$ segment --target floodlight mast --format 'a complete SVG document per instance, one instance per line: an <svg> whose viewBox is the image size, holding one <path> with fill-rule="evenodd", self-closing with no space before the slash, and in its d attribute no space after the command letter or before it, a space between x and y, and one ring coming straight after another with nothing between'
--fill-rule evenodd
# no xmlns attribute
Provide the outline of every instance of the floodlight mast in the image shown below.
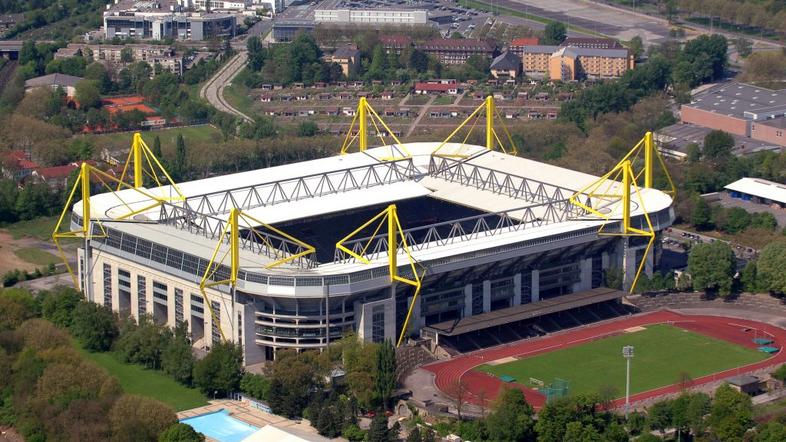
<svg viewBox="0 0 786 442"><path fill-rule="evenodd" d="M626 360L626 382L625 405L625 417L627 418L629 413L630 405L630 373L631 361L634 356L634 346L627 345L622 348L622 352L623 356Z"/></svg>

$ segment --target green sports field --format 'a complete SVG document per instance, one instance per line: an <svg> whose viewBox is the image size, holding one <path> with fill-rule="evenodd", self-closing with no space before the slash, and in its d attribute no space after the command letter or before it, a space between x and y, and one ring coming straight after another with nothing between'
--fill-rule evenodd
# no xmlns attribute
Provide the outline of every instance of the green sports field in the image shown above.
<svg viewBox="0 0 786 442"><path fill-rule="evenodd" d="M613 386L620 397L625 393L625 363L621 350L624 345L634 345L635 356L631 364L631 394L645 391L679 382L681 373L687 373L694 379L702 376L762 360L768 357L765 353L668 325L651 325L640 331L613 336L573 347L546 353L494 366L482 365L476 369L499 377L505 375L513 377L519 383L529 386L529 378L535 378L548 383L557 378L567 379L570 384L570 394L595 393L603 387Z"/></svg>

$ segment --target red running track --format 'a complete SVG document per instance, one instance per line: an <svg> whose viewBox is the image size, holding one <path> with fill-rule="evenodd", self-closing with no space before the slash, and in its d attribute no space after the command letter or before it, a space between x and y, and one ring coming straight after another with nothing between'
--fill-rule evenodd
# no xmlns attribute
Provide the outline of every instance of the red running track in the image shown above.
<svg viewBox="0 0 786 442"><path fill-rule="evenodd" d="M610 335L618 334L628 328L659 323L667 323L710 336L752 348L758 347L752 342L752 338L765 336L773 340L780 351L771 357L759 362L694 379L691 385L697 386L746 372L750 372L776 364L786 363L786 352L782 351L786 339L786 330L764 323L743 319L713 316L680 314L670 309L612 320L574 330L564 331L538 339L523 341L466 354L446 361L433 363L422 367L434 373L437 388L448 395L452 386L460 379L466 384L468 402L479 404L493 400L503 386L511 386L522 390L528 402L537 410L545 404L545 397L537 391L517 383L505 384L497 378L471 369L477 366L503 358L530 356L573 346ZM675 384L636 394L631 396L632 403L679 391L682 386ZM622 405L624 400L619 398L614 405Z"/></svg>

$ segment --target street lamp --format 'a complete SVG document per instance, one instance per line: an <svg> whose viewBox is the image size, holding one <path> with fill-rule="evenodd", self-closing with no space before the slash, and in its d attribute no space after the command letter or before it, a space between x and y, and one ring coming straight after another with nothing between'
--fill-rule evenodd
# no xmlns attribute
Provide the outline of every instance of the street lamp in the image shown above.
<svg viewBox="0 0 786 442"><path fill-rule="evenodd" d="M626 360L626 382L625 405L625 413L626 419L629 413L630 403L630 368L631 360L634 356L634 346L623 346L622 351L623 356Z"/></svg>

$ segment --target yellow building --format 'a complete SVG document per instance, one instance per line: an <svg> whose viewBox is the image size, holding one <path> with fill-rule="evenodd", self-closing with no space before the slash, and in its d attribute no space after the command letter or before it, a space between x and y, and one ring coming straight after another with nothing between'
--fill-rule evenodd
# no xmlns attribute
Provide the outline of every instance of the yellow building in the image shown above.
<svg viewBox="0 0 786 442"><path fill-rule="evenodd" d="M355 45L348 45L337 49L332 55L325 57L325 61L336 63L340 65L345 76L349 77L356 72L360 65L360 52Z"/></svg>
<svg viewBox="0 0 786 442"><path fill-rule="evenodd" d="M551 80L572 81L584 78L614 78L622 76L626 71L634 68L635 64L634 58L627 49L604 49L572 47L542 46L523 46L522 59L523 69L526 75L547 75Z"/></svg>

